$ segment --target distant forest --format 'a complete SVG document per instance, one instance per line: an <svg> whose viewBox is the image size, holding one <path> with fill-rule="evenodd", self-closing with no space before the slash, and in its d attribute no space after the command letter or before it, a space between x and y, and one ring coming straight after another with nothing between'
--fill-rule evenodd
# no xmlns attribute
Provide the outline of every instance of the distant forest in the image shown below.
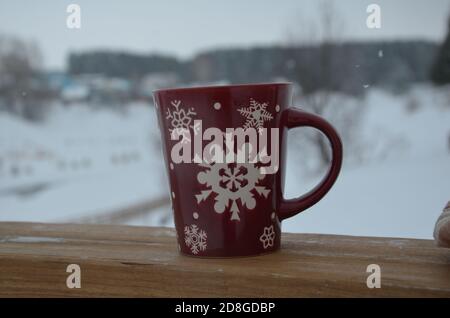
<svg viewBox="0 0 450 318"><path fill-rule="evenodd" d="M326 43L315 46L291 47L257 47L245 49L224 49L202 52L190 60L183 61L171 56L159 55L142 55L126 52L104 51L71 53L68 60L68 70L70 74L94 74L138 80L148 74L169 73L176 75L180 83L208 83L222 81L238 83L265 82L280 79L298 82L306 94L322 89L357 94L361 92L364 86L378 86L393 89L401 89L412 83L429 81L431 67L439 46L435 43L424 41L384 41L382 42L355 42L338 44Z"/></svg>

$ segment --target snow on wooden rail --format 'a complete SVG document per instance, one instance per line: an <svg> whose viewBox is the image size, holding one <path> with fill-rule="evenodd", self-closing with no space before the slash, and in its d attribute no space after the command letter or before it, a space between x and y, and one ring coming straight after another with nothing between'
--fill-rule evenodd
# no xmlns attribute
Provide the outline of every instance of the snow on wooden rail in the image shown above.
<svg viewBox="0 0 450 318"><path fill-rule="evenodd" d="M65 225L26 223L0 223L0 296L70 296L113 296L136 297L166 296L187 297L240 296L244 297L361 296L437 296L450 297L450 249L439 248L430 240L378 238L307 234L283 234L281 251L263 256L229 259L204 259L182 256L177 252L174 229L106 225ZM367 279L372 273L367 271L369 264L378 264L380 269L380 288L368 288ZM73 284L76 265L80 268L80 288Z"/></svg>

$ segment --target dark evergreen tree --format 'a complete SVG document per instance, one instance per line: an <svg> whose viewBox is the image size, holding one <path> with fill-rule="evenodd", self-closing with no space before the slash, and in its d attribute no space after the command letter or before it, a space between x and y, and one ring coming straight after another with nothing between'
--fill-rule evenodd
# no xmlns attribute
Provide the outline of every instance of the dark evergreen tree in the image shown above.
<svg viewBox="0 0 450 318"><path fill-rule="evenodd" d="M448 22L448 32L445 40L439 50L432 68L431 74L431 78L434 83L440 85L446 84L450 83L450 16Z"/></svg>

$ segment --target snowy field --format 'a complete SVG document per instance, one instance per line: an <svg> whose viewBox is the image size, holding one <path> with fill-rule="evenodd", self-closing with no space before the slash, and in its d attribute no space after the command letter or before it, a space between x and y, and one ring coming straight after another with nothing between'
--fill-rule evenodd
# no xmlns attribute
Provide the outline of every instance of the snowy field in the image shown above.
<svg viewBox="0 0 450 318"><path fill-rule="evenodd" d="M0 113L0 221L69 222L74 222L163 196L168 191L159 142L159 133L153 106L144 104L134 104L124 107L123 112L112 111L104 108L94 110L83 105L62 106L54 104L46 122L33 124L5 113ZM378 89L369 89L365 99L343 98L341 102L361 105L365 108L358 125L356 142L360 147L346 147L346 157L341 175L334 187L324 199L307 211L284 222L283 230L287 232L300 232L399 237L431 238L435 220L450 197L450 99L448 87L439 89L426 86L417 86L401 95L394 95ZM306 191L320 179L322 172L313 173L302 168L302 149L291 137L288 153L287 197L292 197ZM170 208L164 207L124 222L133 225L160 225ZM173 225L171 218L164 225ZM308 161L315 160L310 154ZM360 160L349 160L356 157Z"/></svg>
<svg viewBox="0 0 450 318"><path fill-rule="evenodd" d="M38 221L47 222L76 222L86 217L108 212L163 195L168 191L162 163L158 131L153 107L146 104L134 104L126 107L122 113L105 109L92 110L84 105L73 105L69 107L54 106L45 123L31 124L5 113L0 114L0 152L2 159L0 170L0 220Z"/></svg>

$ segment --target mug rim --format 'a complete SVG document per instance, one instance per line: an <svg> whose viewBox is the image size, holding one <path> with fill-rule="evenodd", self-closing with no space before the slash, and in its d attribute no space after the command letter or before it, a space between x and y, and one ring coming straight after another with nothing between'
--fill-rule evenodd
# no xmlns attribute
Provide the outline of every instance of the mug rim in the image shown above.
<svg viewBox="0 0 450 318"><path fill-rule="evenodd" d="M251 83L234 84L214 85L197 86L187 87L183 87L165 88L153 90L152 94L156 94L166 92L175 92L179 91L184 92L188 91L207 90L221 89L244 88L254 87L287 86L292 86L294 83L286 81L284 82L273 82Z"/></svg>

